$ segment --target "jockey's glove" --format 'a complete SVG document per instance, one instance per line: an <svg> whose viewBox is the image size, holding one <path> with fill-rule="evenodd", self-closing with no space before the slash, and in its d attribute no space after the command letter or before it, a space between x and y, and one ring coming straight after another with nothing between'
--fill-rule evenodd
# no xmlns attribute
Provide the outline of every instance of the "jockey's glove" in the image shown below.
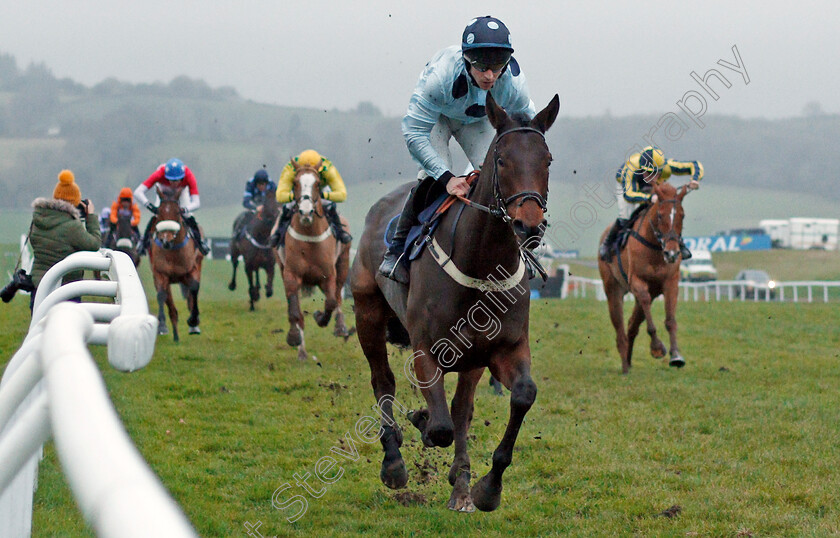
<svg viewBox="0 0 840 538"><path fill-rule="evenodd" d="M156 215L158 213L158 209L155 205L150 202L146 202L145 206L150 212Z"/></svg>

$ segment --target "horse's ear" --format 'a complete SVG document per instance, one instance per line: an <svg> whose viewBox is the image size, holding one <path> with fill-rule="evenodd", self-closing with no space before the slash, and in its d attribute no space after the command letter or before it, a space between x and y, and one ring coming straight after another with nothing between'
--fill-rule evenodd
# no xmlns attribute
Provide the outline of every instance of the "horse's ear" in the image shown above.
<svg viewBox="0 0 840 538"><path fill-rule="evenodd" d="M686 195L688 191L688 185L683 185L679 190L678 194L678 198L681 202Z"/></svg>
<svg viewBox="0 0 840 538"><path fill-rule="evenodd" d="M497 105L491 93L488 90L486 101L485 110L491 124L498 132L502 127L508 118L508 116L504 109Z"/></svg>
<svg viewBox="0 0 840 538"><path fill-rule="evenodd" d="M295 157L290 157L290 162L292 166L295 171L298 171L298 164L294 158Z"/></svg>
<svg viewBox="0 0 840 538"><path fill-rule="evenodd" d="M550 103L531 120L530 125L544 133L552 126L559 112L560 106L559 95L555 94Z"/></svg>
<svg viewBox="0 0 840 538"><path fill-rule="evenodd" d="M157 184L156 183L155 188L157 193L159 197L162 197L162 192L159 185Z"/></svg>

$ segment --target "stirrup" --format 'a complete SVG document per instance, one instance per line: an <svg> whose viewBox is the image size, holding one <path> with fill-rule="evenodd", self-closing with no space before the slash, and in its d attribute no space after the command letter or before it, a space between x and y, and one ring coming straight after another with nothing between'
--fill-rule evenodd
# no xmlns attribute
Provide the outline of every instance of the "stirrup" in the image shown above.
<svg viewBox="0 0 840 538"><path fill-rule="evenodd" d="M406 285L409 283L409 274L407 270L401 263L401 259L404 254L397 255L389 251L388 250L379 268L379 273L387 278Z"/></svg>

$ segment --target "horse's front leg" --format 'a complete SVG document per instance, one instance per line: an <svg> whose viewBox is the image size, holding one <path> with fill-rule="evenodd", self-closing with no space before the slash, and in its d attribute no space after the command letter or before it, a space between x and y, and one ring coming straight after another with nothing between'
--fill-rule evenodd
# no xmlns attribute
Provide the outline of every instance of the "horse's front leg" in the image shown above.
<svg viewBox="0 0 840 538"><path fill-rule="evenodd" d="M190 316L187 321L189 329L189 334L200 334L199 324L200 320L199 316L198 297L200 286L200 280L191 277L187 284L188 293L187 298L187 302L190 312Z"/></svg>
<svg viewBox="0 0 840 538"><path fill-rule="evenodd" d="M232 275L230 283L228 285L229 290L234 291L236 288L236 277L238 265L239 251L235 241L231 243L231 249L230 256L231 254L232 271Z"/></svg>
<svg viewBox="0 0 840 538"><path fill-rule="evenodd" d="M604 282L605 294L607 298L610 318L616 334L616 347L620 357L622 365L622 374L628 374L631 366L631 358L628 352L628 338L625 330L623 314L624 296L624 290L611 276L607 271L606 275L602 269L602 278Z"/></svg>
<svg viewBox="0 0 840 538"><path fill-rule="evenodd" d="M304 320L300 305L299 292L301 284L301 280L291 273L288 266L283 274L285 291L288 305L288 318L290 327L287 336L287 344L292 347L298 347L298 358L304 361L307 357L304 341Z"/></svg>
<svg viewBox="0 0 840 538"><path fill-rule="evenodd" d="M266 274L266 278L265 293L267 299L273 296L273 285L275 273L275 262L273 256L269 255L265 257L264 267Z"/></svg>
<svg viewBox="0 0 840 538"><path fill-rule="evenodd" d="M525 415L534 403L538 389L530 374L530 351L526 340L517 347L510 355L502 356L498 354L491 359L490 366L491 373L511 392L509 421L502 439L493 454L491 470L474 485L471 491L472 500L476 507L483 511L494 511L500 504L502 489L502 475L512 461L514 446Z"/></svg>
<svg viewBox="0 0 840 538"><path fill-rule="evenodd" d="M246 278L248 283L249 299L250 304L249 311L255 311L255 303L258 301L259 297L258 270L254 269L251 265L246 263L245 270ZM254 274L257 273L257 284L254 283Z"/></svg>
<svg viewBox="0 0 840 538"><path fill-rule="evenodd" d="M325 295L324 311L317 311L312 315L319 327L326 327L329 323L332 317L332 313L336 309L338 302L336 298L336 284L335 271L330 271L319 284L319 287Z"/></svg>
<svg viewBox="0 0 840 538"><path fill-rule="evenodd" d="M650 336L651 341L650 346L651 355L656 359L664 357L666 353L666 349L663 342L659 339L653 317L651 311L652 297L648 285L644 282L637 278L631 277L631 289L636 300L641 306L645 319L647 327L647 331Z"/></svg>
<svg viewBox="0 0 840 538"><path fill-rule="evenodd" d="M158 322L159 320L158 331L159 336L168 334L168 330L164 310L164 306L167 302L167 298L170 286L168 278L158 273L154 273L154 283L156 291L156 296L158 303Z"/></svg>
<svg viewBox="0 0 840 538"><path fill-rule="evenodd" d="M627 336L627 361L628 365L632 365L632 356L634 343L639 331L641 323L645 318L643 309L640 302L636 301L634 304L634 308L628 323Z"/></svg>
<svg viewBox="0 0 840 538"><path fill-rule="evenodd" d="M171 285L168 285L164 291L165 299L172 327L173 337L174 342L179 342L179 335L177 326L178 320L178 312L174 302L174 298L171 291ZM160 301L160 291L158 297Z"/></svg>
<svg viewBox="0 0 840 538"><path fill-rule="evenodd" d="M670 346L670 354L669 366L679 367L685 366L685 361L680 353L677 342L677 328L676 311L679 292L679 274L678 272L666 282L664 290L665 308L665 325L669 334Z"/></svg>
<svg viewBox="0 0 840 538"><path fill-rule="evenodd" d="M459 373L458 382L451 406L451 414L454 425L454 432L455 456L448 477L453 489L448 505L448 509L464 512L473 512L475 508L470 493L470 480L471 476L470 459L467 450L467 437L474 411L474 397L476 388L485 368L479 368L471 371Z"/></svg>

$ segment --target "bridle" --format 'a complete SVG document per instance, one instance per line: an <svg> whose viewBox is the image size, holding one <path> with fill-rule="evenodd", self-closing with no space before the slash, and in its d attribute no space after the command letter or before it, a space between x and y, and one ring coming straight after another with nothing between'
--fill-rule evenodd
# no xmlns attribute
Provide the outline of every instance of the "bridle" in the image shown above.
<svg viewBox="0 0 840 538"><path fill-rule="evenodd" d="M666 233L663 234L654 223L655 218L658 224L659 218L659 214L657 210L649 221L650 226L653 233L659 244L658 246L653 244L646 240L642 240L641 236L637 234L633 235L645 246L654 250L665 250L665 244L671 240L681 241L681 233L677 233L674 229L674 225L672 221L670 230ZM659 200L657 204L675 204L679 203L679 199L675 198L676 199L664 200Z"/></svg>
<svg viewBox="0 0 840 538"><path fill-rule="evenodd" d="M313 214L320 219L324 217L323 213L318 213L318 208L319 204L311 197L311 192L304 194L302 188L299 178L303 171L312 172L317 177L319 176L318 172L313 168L308 167L304 168L301 168L299 173L295 176L295 181L301 188L301 196L294 200L296 211L302 216L304 216L300 208L301 204L304 200L309 200L313 206ZM318 179L312 187L320 190L320 179Z"/></svg>
<svg viewBox="0 0 840 538"><path fill-rule="evenodd" d="M494 148L492 180L494 203L489 207L472 201L460 195L458 197L463 203L478 210L486 212L509 223L512 219L507 210L507 206L515 201L520 200L517 207L521 207L527 200L534 200L545 214L547 210L547 198L535 191L522 191L506 198L502 194L499 180L498 165L500 160L499 153L499 142L502 137L514 132L533 132L539 134L544 141L544 133L536 128L524 126L509 129L497 135Z"/></svg>

